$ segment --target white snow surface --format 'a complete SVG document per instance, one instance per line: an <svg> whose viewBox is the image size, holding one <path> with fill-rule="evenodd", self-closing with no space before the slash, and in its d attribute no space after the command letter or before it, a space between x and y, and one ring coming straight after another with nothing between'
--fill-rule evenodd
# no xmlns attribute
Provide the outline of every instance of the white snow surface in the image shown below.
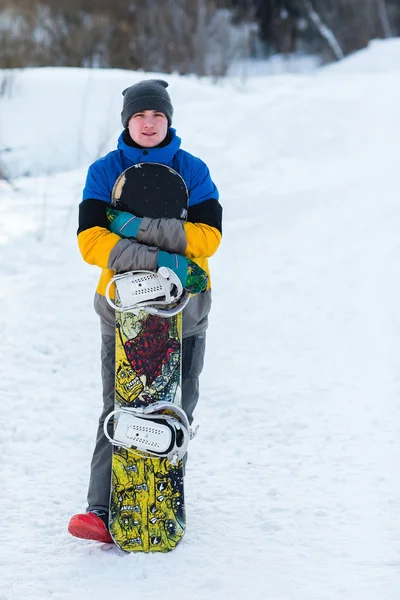
<svg viewBox="0 0 400 600"><path fill-rule="evenodd" d="M116 144L122 88L146 76L141 73L63 69L33 69L15 74L11 96L1 101L1 145L20 148L7 166L19 175L29 172L35 177L15 179L12 187L3 182L0 188L1 309L0 318L0 389L3 410L0 443L0 600L107 600L114 598L181 600L398 600L400 592L400 359L399 206L400 63L393 58L393 70L368 70L374 49L364 52L365 67L352 77L339 71L251 78L244 87L232 79L217 85L190 77L167 76L176 112L175 124L186 149L205 159L219 188L224 209L224 235L221 248L211 260L214 295L197 418L201 430L191 445L186 481L187 533L175 552L165 555L124 555L114 548L68 536L68 518L85 509L89 466L101 404L99 326L91 302L99 272L82 261L76 243L77 209L89 161ZM398 52L397 40L385 43L387 55Z"/></svg>
<svg viewBox="0 0 400 600"><path fill-rule="evenodd" d="M389 41L385 40L375 40L371 41L366 49L355 52L344 59L333 63L325 68L331 72L337 72L342 74L367 73L380 73L385 72L389 73L399 69L400 61L400 38L395 38Z"/></svg>

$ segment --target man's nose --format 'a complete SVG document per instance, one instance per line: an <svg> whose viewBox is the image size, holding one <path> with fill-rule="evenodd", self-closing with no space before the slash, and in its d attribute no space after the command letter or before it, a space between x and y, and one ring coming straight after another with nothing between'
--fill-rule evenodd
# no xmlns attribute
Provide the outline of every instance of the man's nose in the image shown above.
<svg viewBox="0 0 400 600"><path fill-rule="evenodd" d="M147 127L152 127L154 126L154 122L152 118L147 118L144 123L144 126Z"/></svg>

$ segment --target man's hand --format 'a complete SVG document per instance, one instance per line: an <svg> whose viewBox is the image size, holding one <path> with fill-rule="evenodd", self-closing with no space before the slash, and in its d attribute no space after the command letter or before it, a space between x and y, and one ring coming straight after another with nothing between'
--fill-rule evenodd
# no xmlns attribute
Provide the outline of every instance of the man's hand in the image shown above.
<svg viewBox="0 0 400 600"><path fill-rule="evenodd" d="M109 227L110 231L124 238L136 238L142 219L130 213L114 209L109 207L107 210L107 216L109 220Z"/></svg>
<svg viewBox="0 0 400 600"><path fill-rule="evenodd" d="M208 276L206 272L194 262L179 254L173 254L159 250L158 253L158 267L168 267L178 276L184 288L192 294L196 294L200 293L206 289L208 281Z"/></svg>

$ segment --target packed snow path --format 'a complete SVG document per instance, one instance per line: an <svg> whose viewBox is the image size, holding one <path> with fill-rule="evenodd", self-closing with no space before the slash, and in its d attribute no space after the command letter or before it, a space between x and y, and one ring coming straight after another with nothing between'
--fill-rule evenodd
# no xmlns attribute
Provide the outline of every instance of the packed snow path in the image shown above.
<svg viewBox="0 0 400 600"><path fill-rule="evenodd" d="M191 445L186 485L188 524L186 537L176 551L167 555L124 555L115 549L69 537L65 528L71 515L84 509L89 466L101 400L98 322L91 305L98 271L84 264L75 245L76 213L86 169L16 181L14 190L3 183L0 189L1 295L0 386L3 410L0 466L2 521L0 540L0 600L108 600L114 598L181 600L398 600L400 580L400 518L398 464L400 454L399 243L400 218L398 165L400 88L399 72L351 74L325 71L314 75L254 78L241 88L228 81L222 86L171 77L171 93L181 111L178 133L189 142L183 146L206 159L221 192L225 221L222 248L211 261L214 295L200 405L196 414L201 430ZM50 71L26 71L16 89L29 89L49 109ZM116 94L139 74L94 72L95 89ZM82 91L81 71L56 70L60 85ZM52 122L42 136L51 139Z"/></svg>

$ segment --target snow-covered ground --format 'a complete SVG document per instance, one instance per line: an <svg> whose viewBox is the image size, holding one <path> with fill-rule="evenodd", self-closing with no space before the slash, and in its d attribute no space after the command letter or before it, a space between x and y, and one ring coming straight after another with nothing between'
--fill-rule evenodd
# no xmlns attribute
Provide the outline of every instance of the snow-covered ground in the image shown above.
<svg viewBox="0 0 400 600"><path fill-rule="evenodd" d="M84 509L89 466L100 405L99 326L91 305L98 271L82 262L76 243L77 208L88 162L114 146L118 134L122 88L144 77L137 73L59 69L29 70L15 74L11 95L0 102L0 147L15 148L6 156L8 169L18 177L13 188L2 182L0 189L1 312L0 317L0 390L3 410L0 440L0 600L105 600L130 597L140 600L398 600L400 585L400 311L400 189L399 166L400 122L400 64L397 40L385 43L386 66L377 70L373 47L360 54L349 78L347 63L311 74L253 77L245 85L230 79L218 85L188 77L168 76L176 113L175 124L188 150L205 158L220 189L225 219L223 244L212 262L214 300L198 418L202 428L191 449L186 482L188 525L186 537L176 551L167 555L127 555L67 536L69 516Z"/></svg>

